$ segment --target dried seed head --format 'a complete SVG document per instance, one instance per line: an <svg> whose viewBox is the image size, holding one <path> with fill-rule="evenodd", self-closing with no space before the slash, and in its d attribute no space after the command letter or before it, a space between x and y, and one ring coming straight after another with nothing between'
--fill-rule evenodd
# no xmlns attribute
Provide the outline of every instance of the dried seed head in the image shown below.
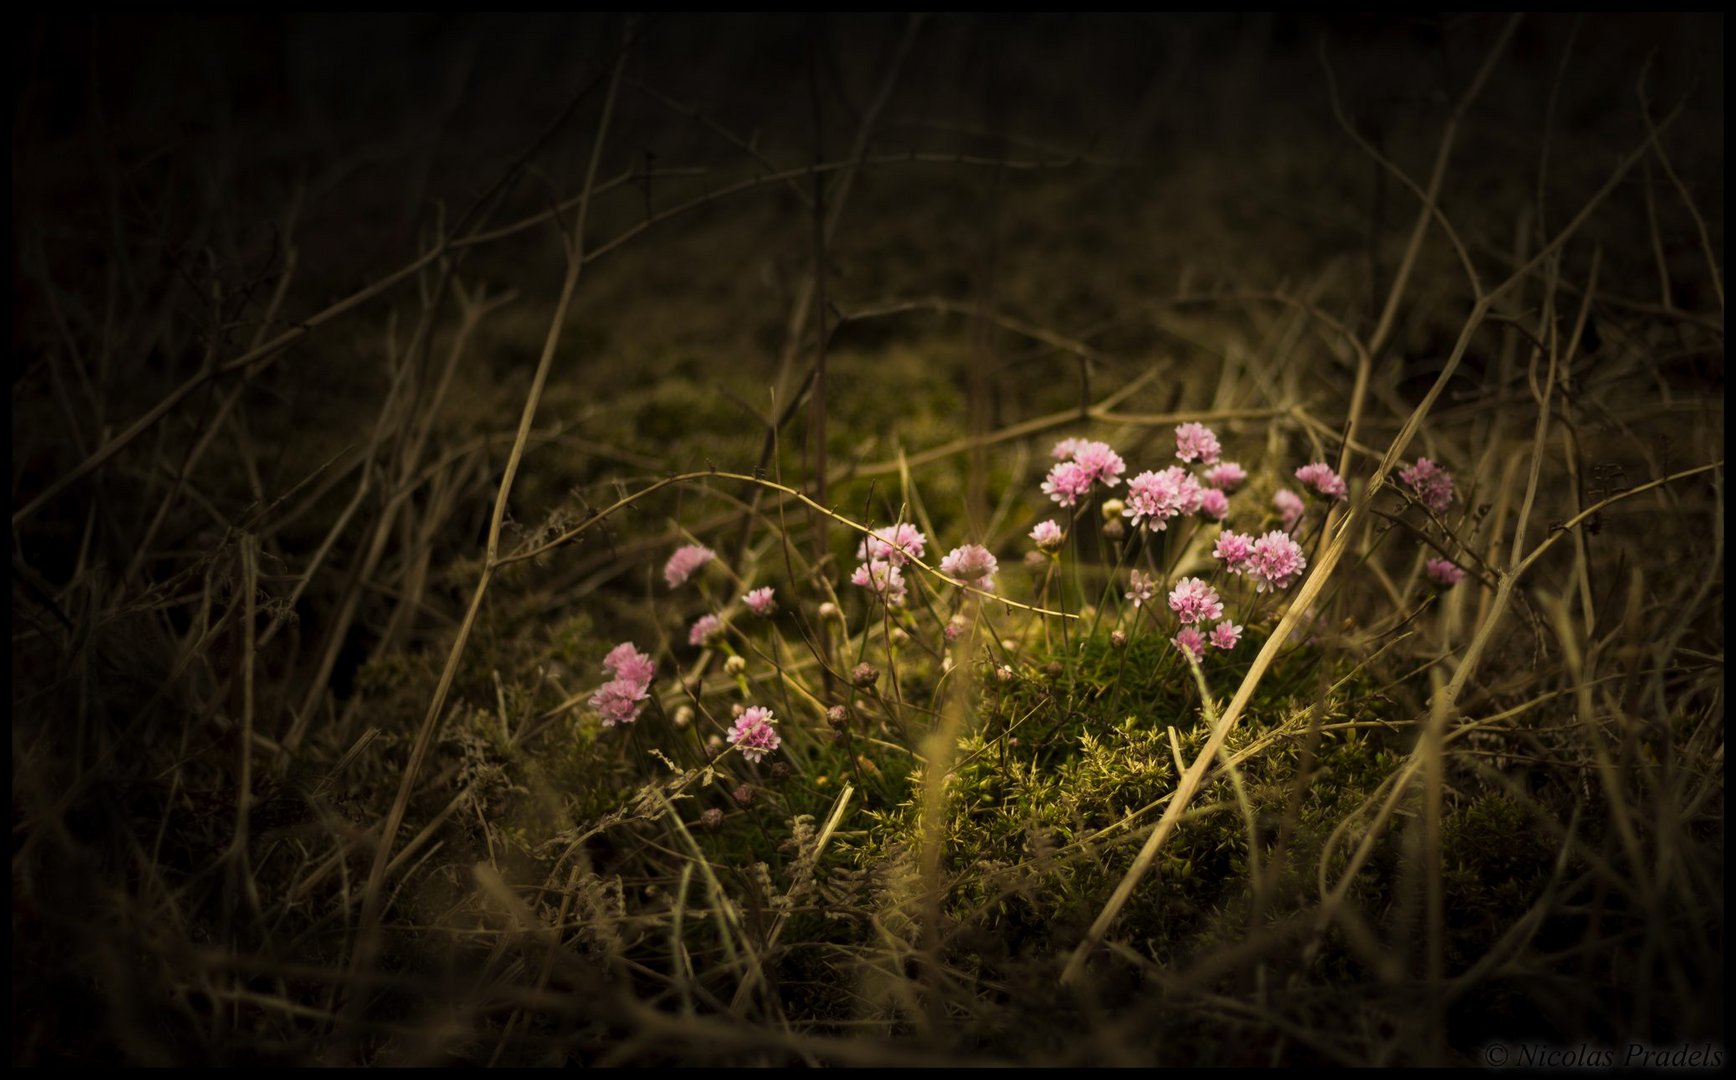
<svg viewBox="0 0 1736 1080"><path fill-rule="evenodd" d="M750 785L742 784L732 792L732 797L739 806L746 807L750 806L754 798L754 791Z"/></svg>
<svg viewBox="0 0 1736 1080"><path fill-rule="evenodd" d="M711 808L704 811L700 818L701 825L709 830L716 830L722 826L724 818L723 810L716 808Z"/></svg>

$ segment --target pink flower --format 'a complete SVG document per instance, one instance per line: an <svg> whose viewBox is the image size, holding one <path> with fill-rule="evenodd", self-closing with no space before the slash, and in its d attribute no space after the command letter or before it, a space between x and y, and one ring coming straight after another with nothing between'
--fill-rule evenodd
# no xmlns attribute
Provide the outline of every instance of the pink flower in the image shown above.
<svg viewBox="0 0 1736 1080"><path fill-rule="evenodd" d="M1302 518L1306 508L1300 496L1287 489L1280 489L1274 494L1273 504L1279 510L1284 531L1293 531Z"/></svg>
<svg viewBox="0 0 1736 1080"><path fill-rule="evenodd" d="M1180 651L1191 656L1196 662L1202 660L1205 652L1204 640L1197 630L1191 625L1181 627L1176 635L1171 639L1171 643Z"/></svg>
<svg viewBox="0 0 1736 1080"><path fill-rule="evenodd" d="M640 651L630 642L622 642L607 654L603 662L603 669L617 678L648 685L655 673L655 663L650 656Z"/></svg>
<svg viewBox="0 0 1736 1080"><path fill-rule="evenodd" d="M1400 479L1414 490L1423 504L1436 514L1445 513L1455 495L1453 481L1449 473L1427 458L1419 458L1415 465L1399 470Z"/></svg>
<svg viewBox="0 0 1736 1080"><path fill-rule="evenodd" d="M857 557L865 562L879 560L888 562L895 566L902 566L912 558L919 559L924 555L927 537L911 523L900 523L895 525L876 529L858 545Z"/></svg>
<svg viewBox="0 0 1736 1080"><path fill-rule="evenodd" d="M1425 564L1425 570L1431 582L1441 589L1450 588L1464 579L1466 573L1449 559L1429 559Z"/></svg>
<svg viewBox="0 0 1736 1080"><path fill-rule="evenodd" d="M1201 475L1207 486L1231 493L1247 480L1247 473L1237 462L1223 462L1208 469Z"/></svg>
<svg viewBox="0 0 1736 1080"><path fill-rule="evenodd" d="M1344 481L1330 466L1323 462L1316 462L1298 468L1295 474L1296 478L1325 498L1341 502L1347 498L1347 487Z"/></svg>
<svg viewBox="0 0 1736 1080"><path fill-rule="evenodd" d="M1216 464L1222 448L1215 433L1202 424L1192 422L1179 425L1175 430L1177 446L1177 458L1185 463L1197 460L1206 465Z"/></svg>
<svg viewBox="0 0 1736 1080"><path fill-rule="evenodd" d="M1183 625L1218 619L1223 613L1223 606L1216 591L1202 579L1190 577L1181 579L1169 594L1168 600L1170 608L1175 611Z"/></svg>
<svg viewBox="0 0 1736 1080"><path fill-rule="evenodd" d="M1038 523L1031 531L1029 535L1040 551L1052 554L1059 550L1065 542L1065 533L1053 519Z"/></svg>
<svg viewBox="0 0 1736 1080"><path fill-rule="evenodd" d="M1203 488L1201 493L1199 513L1203 516L1215 521L1221 521L1227 516L1229 508L1228 496L1222 490L1215 488Z"/></svg>
<svg viewBox="0 0 1736 1080"><path fill-rule="evenodd" d="M906 596L906 587L902 573L897 565L885 559L874 559L857 567L851 578L852 584L869 589L890 608L903 606Z"/></svg>
<svg viewBox="0 0 1736 1080"><path fill-rule="evenodd" d="M1243 627L1235 624L1228 619L1217 624L1209 635L1210 644L1221 650L1229 651L1235 648L1243 631Z"/></svg>
<svg viewBox="0 0 1736 1080"><path fill-rule="evenodd" d="M986 592L994 591L994 579L998 566L995 556L982 546L973 544L956 548L943 558L939 568L943 574Z"/></svg>
<svg viewBox="0 0 1736 1080"><path fill-rule="evenodd" d="M698 646L703 644L716 635L721 629L721 620L714 614L706 614L697 619L690 627L688 639L690 645Z"/></svg>
<svg viewBox="0 0 1736 1080"><path fill-rule="evenodd" d="M755 614L761 616L771 616L776 610L777 606L773 587L763 586L752 590L743 596L743 603Z"/></svg>
<svg viewBox="0 0 1736 1080"><path fill-rule="evenodd" d="M693 573L714 557L715 553L709 548L699 544L690 544L682 547L675 552L666 563L664 570L664 576L670 588L678 587L689 579Z"/></svg>
<svg viewBox="0 0 1736 1080"><path fill-rule="evenodd" d="M608 727L636 721L648 696L648 689L646 685L631 679L618 678L603 685L589 698L589 704L599 715L603 726Z"/></svg>
<svg viewBox="0 0 1736 1080"><path fill-rule="evenodd" d="M1091 484L1090 472L1071 460L1054 465L1040 489L1063 507L1071 507L1088 492Z"/></svg>
<svg viewBox="0 0 1736 1080"><path fill-rule="evenodd" d="M1162 531L1167 528L1168 519L1184 514L1191 514L1200 510L1202 491L1197 480L1181 466L1171 466L1158 472L1143 472L1129 481L1124 515L1130 517L1134 526L1145 525L1149 530Z"/></svg>
<svg viewBox="0 0 1736 1080"><path fill-rule="evenodd" d="M754 764L760 762L767 753L775 752L781 745L781 740L774 727L775 720L772 711L764 707L754 706L744 710L729 730L727 737L729 742L739 746L743 757Z"/></svg>
<svg viewBox="0 0 1736 1080"><path fill-rule="evenodd" d="M1134 569L1130 574L1129 587L1126 596L1133 604L1136 609L1144 603L1153 600L1156 594L1157 583L1154 578Z"/></svg>
<svg viewBox="0 0 1736 1080"><path fill-rule="evenodd" d="M1058 461L1067 461L1072 459L1076 454L1081 446L1086 444L1087 440L1071 437L1058 441L1052 451L1052 457Z"/></svg>
<svg viewBox="0 0 1736 1080"><path fill-rule="evenodd" d="M1126 468L1122 459L1106 442L1083 442L1076 448L1072 461L1086 471L1092 482L1101 483L1108 487L1113 487L1120 483L1120 477Z"/></svg>
<svg viewBox="0 0 1736 1080"><path fill-rule="evenodd" d="M1287 588L1308 564L1299 544L1287 534L1274 529L1254 542L1252 555L1247 566L1247 574L1256 581L1256 592Z"/></svg>
<svg viewBox="0 0 1736 1080"><path fill-rule="evenodd" d="M1254 543L1252 537L1226 529L1221 532L1214 548L1213 555L1224 562L1226 570L1235 574L1242 574L1247 567L1253 555Z"/></svg>

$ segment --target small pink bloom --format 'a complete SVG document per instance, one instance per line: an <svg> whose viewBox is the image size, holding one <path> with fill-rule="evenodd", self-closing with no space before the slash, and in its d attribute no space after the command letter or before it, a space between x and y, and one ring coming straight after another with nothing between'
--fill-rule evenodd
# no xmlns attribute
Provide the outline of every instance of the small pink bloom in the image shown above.
<svg viewBox="0 0 1736 1080"><path fill-rule="evenodd" d="M699 544L691 544L678 549L667 562L664 569L664 575L669 587L675 588L687 581L693 573L712 559L715 554L711 549Z"/></svg>
<svg viewBox="0 0 1736 1080"><path fill-rule="evenodd" d="M1040 551L1052 554L1059 550L1065 542L1065 533L1053 519L1038 523L1031 531L1029 535Z"/></svg>
<svg viewBox="0 0 1736 1080"><path fill-rule="evenodd" d="M1171 643L1179 650L1186 654L1191 655L1196 662L1204 659L1205 649L1204 639L1192 625L1186 625L1181 627L1176 635L1171 639Z"/></svg>
<svg viewBox="0 0 1736 1080"><path fill-rule="evenodd" d="M1454 487L1451 475L1428 458L1419 458L1414 465L1400 470L1399 474L1401 481L1413 489L1423 504L1436 514L1445 513L1454 497Z"/></svg>
<svg viewBox="0 0 1736 1080"><path fill-rule="evenodd" d="M1341 502L1347 498L1347 487L1344 481L1330 466L1323 462L1316 462L1298 468L1295 474L1296 478L1325 498Z"/></svg>
<svg viewBox="0 0 1736 1080"><path fill-rule="evenodd" d="M1136 609L1144 603L1152 601L1156 595L1157 585L1156 579L1137 570L1130 572L1129 588L1126 595Z"/></svg>
<svg viewBox="0 0 1736 1080"><path fill-rule="evenodd" d="M1254 542L1252 555L1247 567L1247 574L1255 580L1257 592L1287 588L1308 564L1299 544L1287 534L1274 529Z"/></svg>
<svg viewBox="0 0 1736 1080"><path fill-rule="evenodd" d="M986 592L994 591L994 579L998 566L995 556L982 546L972 544L953 549L941 562L939 568L943 574Z"/></svg>
<svg viewBox="0 0 1736 1080"><path fill-rule="evenodd" d="M895 566L902 566L912 558L919 559L923 556L926 544L926 536L911 523L900 523L895 525L876 529L858 545L857 557L865 562L877 560L887 561Z"/></svg>
<svg viewBox="0 0 1736 1080"><path fill-rule="evenodd" d="M697 619L690 627L688 639L690 645L698 646L703 644L718 634L721 629L721 620L714 614L706 614Z"/></svg>
<svg viewBox="0 0 1736 1080"><path fill-rule="evenodd" d="M1052 451L1052 457L1057 461L1067 461L1072 459L1076 454L1081 446L1085 445L1087 441L1076 437L1070 437L1057 442Z"/></svg>
<svg viewBox="0 0 1736 1080"><path fill-rule="evenodd" d="M1124 461L1108 444L1094 441L1081 443L1076 449L1072 461L1089 475L1091 481L1112 487L1120 483L1120 477L1125 469Z"/></svg>
<svg viewBox="0 0 1736 1080"><path fill-rule="evenodd" d="M1210 644L1219 649L1227 651L1235 648L1243 631L1243 627L1234 624L1228 619L1217 624L1209 635Z"/></svg>
<svg viewBox="0 0 1736 1080"><path fill-rule="evenodd" d="M1431 582L1441 589L1450 588L1464 579L1466 573L1451 561L1443 558L1428 560L1425 564L1425 570Z"/></svg>
<svg viewBox="0 0 1736 1080"><path fill-rule="evenodd" d="M655 662L630 642L622 642L607 654L603 662L603 669L617 678L648 685L655 673Z"/></svg>
<svg viewBox="0 0 1736 1080"><path fill-rule="evenodd" d="M767 753L775 752L781 745L781 739L774 728L775 720L772 711L764 707L754 706L745 709L728 732L728 741L739 746L743 757L752 763L759 763Z"/></svg>
<svg viewBox="0 0 1736 1080"><path fill-rule="evenodd" d="M1236 462L1224 462L1207 469L1202 475L1204 482L1210 487L1231 493L1247 480L1247 472Z"/></svg>
<svg viewBox="0 0 1736 1080"><path fill-rule="evenodd" d="M1252 537L1226 529L1221 532L1214 548L1213 555L1224 562L1226 570L1235 574L1242 574L1247 567L1252 557L1254 549L1254 542Z"/></svg>
<svg viewBox="0 0 1736 1080"><path fill-rule="evenodd" d="M1205 465L1216 464L1222 448L1215 433L1202 424L1192 422L1179 425L1175 430L1177 446L1177 458L1184 462L1198 461Z"/></svg>
<svg viewBox="0 0 1736 1080"><path fill-rule="evenodd" d="M1228 496L1222 490L1215 488L1206 488L1201 491L1199 514L1214 521L1221 521L1227 516L1229 508Z"/></svg>
<svg viewBox="0 0 1736 1080"><path fill-rule="evenodd" d="M773 586L764 586L752 590L743 597L743 603L755 614L763 617L772 615L777 609Z"/></svg>
<svg viewBox="0 0 1736 1080"><path fill-rule="evenodd" d="M1181 466L1171 466L1159 471L1143 472L1129 481L1124 515L1132 519L1132 524L1137 527L1142 524L1151 531L1166 531L1169 518L1197 512L1201 507L1202 490L1197 480Z"/></svg>
<svg viewBox="0 0 1736 1080"><path fill-rule="evenodd" d="M609 727L636 721L648 696L647 686L631 679L619 678L602 685L589 699L590 705L598 714L604 727Z"/></svg>
<svg viewBox="0 0 1736 1080"><path fill-rule="evenodd" d="M1176 612L1181 622L1187 624L1212 621L1221 617L1223 613L1223 606L1216 591L1202 579L1189 577L1181 579L1169 594L1168 601L1170 608Z"/></svg>
<svg viewBox="0 0 1736 1080"><path fill-rule="evenodd" d="M887 560L875 559L858 566L851 577L852 584L869 589L889 607L899 607L904 604L906 596L906 585L901 571L898 566Z"/></svg>
<svg viewBox="0 0 1736 1080"><path fill-rule="evenodd" d="M1306 508L1300 496L1287 489L1279 489L1274 495L1273 500L1274 506L1280 511L1282 526L1285 531L1293 531L1302 518Z"/></svg>
<svg viewBox="0 0 1736 1080"><path fill-rule="evenodd" d="M1042 491L1063 507L1071 507L1090 490L1091 480L1089 472L1075 462L1068 461L1055 464L1040 487Z"/></svg>

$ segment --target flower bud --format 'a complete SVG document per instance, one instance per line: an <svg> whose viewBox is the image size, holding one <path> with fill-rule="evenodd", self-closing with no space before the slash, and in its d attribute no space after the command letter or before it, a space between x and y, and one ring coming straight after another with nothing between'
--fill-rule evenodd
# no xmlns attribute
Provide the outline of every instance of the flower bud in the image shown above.
<svg viewBox="0 0 1736 1080"><path fill-rule="evenodd" d="M1118 520L1122 515L1126 505L1122 500L1112 498L1104 501L1100 508L1105 521Z"/></svg>
<svg viewBox="0 0 1736 1080"><path fill-rule="evenodd" d="M839 612L837 605L829 601L820 604L818 608L818 614L821 618L826 619L832 618L837 616Z"/></svg>
<svg viewBox="0 0 1736 1080"><path fill-rule="evenodd" d="M1121 540L1125 535L1126 531L1125 526L1120 518L1114 518L1105 522L1102 533L1105 538L1111 540Z"/></svg>
<svg viewBox="0 0 1736 1080"><path fill-rule="evenodd" d="M1014 669L1008 665L1001 665L996 669L995 674L998 681L1004 684L1010 684L1015 680L1016 676Z"/></svg>
<svg viewBox="0 0 1736 1080"><path fill-rule="evenodd" d="M778 761L773 764L770 768L770 776L773 781L782 781L788 778L792 771L790 767L786 762Z"/></svg>
<svg viewBox="0 0 1736 1080"><path fill-rule="evenodd" d="M847 725L849 717L848 710L842 705L834 705L827 712L828 723L835 729L842 729Z"/></svg>
<svg viewBox="0 0 1736 1080"><path fill-rule="evenodd" d="M685 728L693 721L694 712L691 706L683 704L676 709L672 716L672 721L677 728Z"/></svg>
<svg viewBox="0 0 1736 1080"><path fill-rule="evenodd" d="M1044 668L1044 673L1049 679L1054 680L1060 679L1065 672L1063 664L1059 661L1050 661Z"/></svg>
<svg viewBox="0 0 1736 1080"><path fill-rule="evenodd" d="M754 798L754 791L750 785L742 784L732 792L732 797L737 804L744 808L750 806Z"/></svg>
<svg viewBox="0 0 1736 1080"><path fill-rule="evenodd" d="M701 825L708 830L716 830L722 826L724 818L723 810L716 808L711 808L704 811L700 818Z"/></svg>
<svg viewBox="0 0 1736 1080"><path fill-rule="evenodd" d="M853 684L860 689L868 689L873 687L877 682L880 676L880 671L864 661L856 666L851 675Z"/></svg>
<svg viewBox="0 0 1736 1080"><path fill-rule="evenodd" d="M728 675L735 676L742 674L746 670L747 664L746 659L738 655L732 655L725 662L725 670Z"/></svg>
<svg viewBox="0 0 1736 1080"><path fill-rule="evenodd" d="M1110 641L1113 647L1118 648L1122 648L1126 646L1128 638L1125 632L1119 629L1115 629L1110 636Z"/></svg>

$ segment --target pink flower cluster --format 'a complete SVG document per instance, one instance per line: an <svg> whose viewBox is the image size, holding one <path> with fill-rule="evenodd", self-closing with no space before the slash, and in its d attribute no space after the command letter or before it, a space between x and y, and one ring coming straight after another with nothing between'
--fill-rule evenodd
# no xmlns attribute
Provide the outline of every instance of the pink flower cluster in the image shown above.
<svg viewBox="0 0 1736 1080"><path fill-rule="evenodd" d="M1423 504L1436 514L1445 513L1454 497L1454 487L1451 475L1427 457L1418 459L1414 465L1400 470L1399 475L1402 482L1414 490Z"/></svg>
<svg viewBox="0 0 1736 1080"><path fill-rule="evenodd" d="M1126 595L1136 609L1144 603L1152 601L1155 597L1157 589L1157 582L1153 577L1138 570L1132 570L1130 574L1129 588Z"/></svg>
<svg viewBox="0 0 1736 1080"><path fill-rule="evenodd" d="M852 584L868 589L879 599L889 607L901 607L906 601L907 589L903 575L898 565L888 560L876 559L857 566L850 579Z"/></svg>
<svg viewBox="0 0 1736 1080"><path fill-rule="evenodd" d="M1221 451L1220 443L1214 432L1202 424L1191 422L1179 425L1175 430L1177 449L1176 457L1183 462L1199 461L1202 465L1212 465L1218 462Z"/></svg>
<svg viewBox="0 0 1736 1080"><path fill-rule="evenodd" d="M1236 462L1223 462L1208 469L1202 474L1202 478L1209 487L1231 494L1248 478L1245 469Z"/></svg>
<svg viewBox="0 0 1736 1080"><path fill-rule="evenodd" d="M901 567L924 554L928 538L911 523L899 523L875 530L858 545L857 558L864 560L852 573L851 583L870 590L888 607L901 607L906 601L907 589Z"/></svg>
<svg viewBox="0 0 1736 1080"><path fill-rule="evenodd" d="M1184 625L1216 620L1223 615L1224 608L1216 591L1204 580L1194 577L1187 577L1180 580L1168 596L1168 604Z"/></svg>
<svg viewBox="0 0 1736 1080"><path fill-rule="evenodd" d="M1208 635L1202 635L1195 625L1182 625L1175 636L1171 638L1171 643L1179 650L1190 655L1197 662L1203 660L1207 643L1220 650L1227 651L1234 650L1244 628L1225 619L1211 630Z"/></svg>
<svg viewBox="0 0 1736 1080"><path fill-rule="evenodd" d="M1181 466L1171 466L1159 471L1146 471L1128 481L1128 491L1123 514L1131 519L1135 527L1143 526L1152 531L1165 531L1170 518L1198 512L1202 505L1202 489L1196 479Z"/></svg>
<svg viewBox="0 0 1736 1080"><path fill-rule="evenodd" d="M1282 528L1287 532L1293 532L1305 513L1305 505L1300 497L1288 489L1280 489L1274 494L1273 504L1280 511Z"/></svg>
<svg viewBox="0 0 1736 1080"><path fill-rule="evenodd" d="M1463 580L1466 572L1448 559L1438 558L1425 561L1425 571L1431 582L1441 589L1450 588Z"/></svg>
<svg viewBox="0 0 1736 1080"><path fill-rule="evenodd" d="M685 582L701 567L714 558L715 553L705 545L691 544L679 548L668 560L664 569L665 580L670 588L678 587Z"/></svg>
<svg viewBox="0 0 1736 1080"><path fill-rule="evenodd" d="M1040 551L1051 554L1060 550L1065 541L1065 533L1054 520L1046 520L1036 525L1031 531L1029 535Z"/></svg>
<svg viewBox="0 0 1736 1080"><path fill-rule="evenodd" d="M1224 562L1227 572L1245 575L1254 580L1257 592L1287 588L1306 567L1306 559L1299 544L1283 531L1273 530L1256 539L1226 530L1219 537L1214 549L1214 556Z"/></svg>
<svg viewBox="0 0 1736 1080"><path fill-rule="evenodd" d="M943 574L986 592L993 592L998 565L995 556L982 546L972 544L953 549L942 560L939 568Z"/></svg>
<svg viewBox="0 0 1736 1080"><path fill-rule="evenodd" d="M718 634L722 628L722 622L716 614L705 614L700 617L691 625L688 636L689 645L698 646L703 645Z"/></svg>
<svg viewBox="0 0 1736 1080"><path fill-rule="evenodd" d="M858 545L857 558L865 562L877 560L887 561L896 566L902 566L912 558L921 559L925 551L927 538L915 525L905 522L875 530Z"/></svg>
<svg viewBox="0 0 1736 1080"><path fill-rule="evenodd" d="M1094 483L1100 483L1107 487L1117 486L1126 467L1122 459L1107 443L1069 437L1056 444L1053 455L1058 461L1042 484L1042 490L1061 506L1071 507L1087 494Z"/></svg>
<svg viewBox="0 0 1736 1080"><path fill-rule="evenodd" d="M772 586L764 586L752 590L743 596L743 602L753 614L767 618L777 610L777 604Z"/></svg>
<svg viewBox="0 0 1736 1080"><path fill-rule="evenodd" d="M777 751L781 745L781 739L774 727L775 719L771 710L757 705L745 709L736 719L727 736L729 742L738 746L744 758L757 764L766 754Z"/></svg>
<svg viewBox="0 0 1736 1080"><path fill-rule="evenodd" d="M1347 497L1347 485L1340 475L1324 462L1316 462L1298 468L1295 473L1297 479L1323 497L1335 501L1344 501Z"/></svg>
<svg viewBox="0 0 1736 1080"><path fill-rule="evenodd" d="M598 714L604 727L636 721L649 697L649 684L655 674L655 662L630 642L623 642L609 652L603 662L603 670L614 677L595 691L589 700L590 705Z"/></svg>

